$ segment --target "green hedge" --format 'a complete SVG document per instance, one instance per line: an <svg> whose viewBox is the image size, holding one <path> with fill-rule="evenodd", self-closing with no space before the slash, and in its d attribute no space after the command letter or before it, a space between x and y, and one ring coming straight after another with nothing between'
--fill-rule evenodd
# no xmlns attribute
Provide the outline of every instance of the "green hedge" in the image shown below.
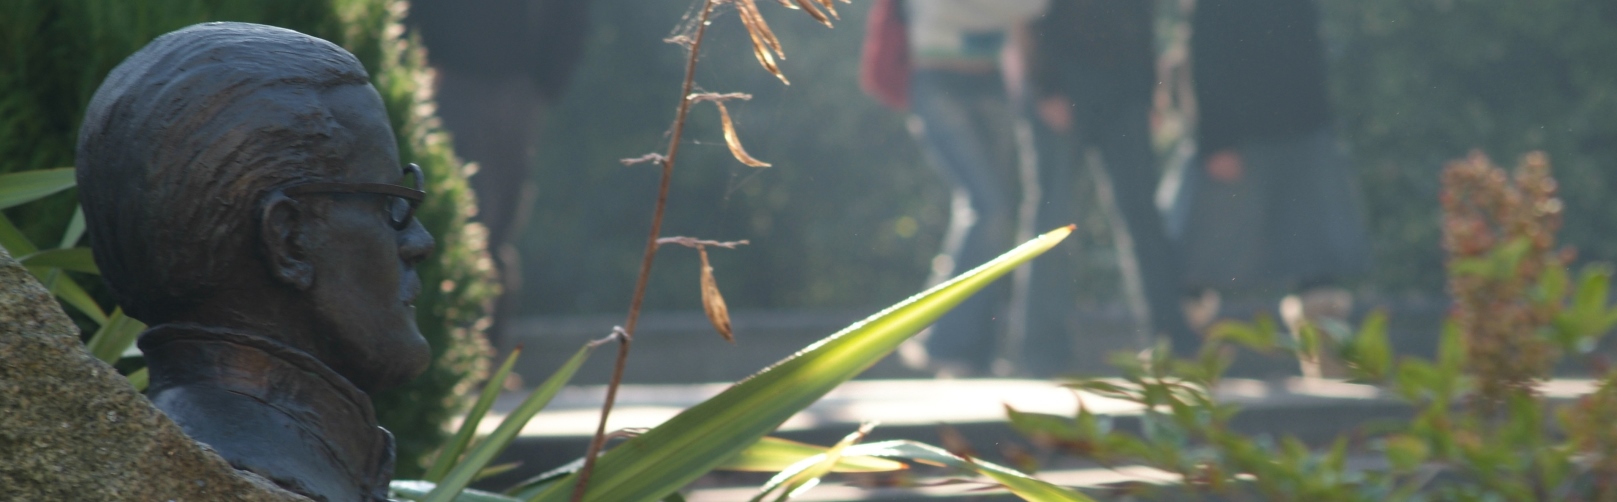
<svg viewBox="0 0 1617 502"><path fill-rule="evenodd" d="M424 167L429 198L417 215L438 241L437 254L420 268L424 289L419 305L421 331L433 345L435 360L428 372L408 386L375 396L378 417L397 437L400 476L418 476L422 457L444 439L443 425L465 404L469 386L486 373L487 346L482 337L489 301L495 293L480 227L466 224L474 204L464 173L430 108L430 88L420 49L402 36L400 3L381 0L307 0L263 2L212 0L15 0L0 4L0 173L72 165L79 121L98 84L114 66L156 36L195 23L209 21L243 21L282 26L336 42L356 54L365 65L385 101L398 138L401 157ZM68 193L6 212L33 240L51 242L70 217L76 194Z"/></svg>

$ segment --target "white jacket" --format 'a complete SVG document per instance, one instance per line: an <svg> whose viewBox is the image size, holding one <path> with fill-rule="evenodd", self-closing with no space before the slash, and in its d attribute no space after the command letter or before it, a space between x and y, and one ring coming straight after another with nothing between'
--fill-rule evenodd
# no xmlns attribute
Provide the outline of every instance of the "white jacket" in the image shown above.
<svg viewBox="0 0 1617 502"><path fill-rule="evenodd" d="M1042 14L1048 5L1048 0L909 0L905 2L911 52L922 59L995 59L1005 32Z"/></svg>

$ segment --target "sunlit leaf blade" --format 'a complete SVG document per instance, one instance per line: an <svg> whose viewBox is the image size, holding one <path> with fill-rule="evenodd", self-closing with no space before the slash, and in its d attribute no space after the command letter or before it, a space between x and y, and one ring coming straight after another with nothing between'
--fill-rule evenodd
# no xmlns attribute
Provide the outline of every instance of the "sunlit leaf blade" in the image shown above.
<svg viewBox="0 0 1617 502"><path fill-rule="evenodd" d="M39 199L74 186L76 182L74 168L70 167L17 172L0 175L0 209L4 209Z"/></svg>
<svg viewBox="0 0 1617 502"><path fill-rule="evenodd" d="M1092 502L1092 499L1071 489L1059 486L1031 477L1009 468L977 460L973 462L978 472L992 478L1004 486L1014 494L1030 502Z"/></svg>
<svg viewBox="0 0 1617 502"><path fill-rule="evenodd" d="M133 345L139 334L146 329L145 325L139 321L128 317L123 313L120 307L103 323L87 344L87 349L94 357L110 364L117 361L129 347Z"/></svg>
<svg viewBox="0 0 1617 502"><path fill-rule="evenodd" d="M875 424L867 422L856 431L850 434L823 453L801 460L774 476L760 489L760 493L751 500L757 502L762 500L778 488L782 492L774 501L782 502L799 495L817 485L824 476L830 473L836 464L842 459L844 449L862 440Z"/></svg>
<svg viewBox="0 0 1617 502"><path fill-rule="evenodd" d="M504 492L520 500L528 500L542 492L553 483L582 469L585 459L581 457L566 464L523 481Z"/></svg>
<svg viewBox="0 0 1617 502"><path fill-rule="evenodd" d="M752 167L771 167L770 163L764 162L750 156L742 146L734 125L726 106L722 101L713 101L721 114L721 123L725 141L734 158L743 164Z"/></svg>
<svg viewBox="0 0 1617 502"><path fill-rule="evenodd" d="M147 368L142 368L126 376L127 379L138 392L143 392L149 386L149 374Z"/></svg>
<svg viewBox="0 0 1617 502"><path fill-rule="evenodd" d="M522 462L511 462L487 467L477 473L473 481L477 481L500 475L514 470L522 466Z"/></svg>
<svg viewBox="0 0 1617 502"><path fill-rule="evenodd" d="M26 267L46 288L65 303L89 317L98 324L103 325L108 322L108 316L85 290L59 269L47 267Z"/></svg>
<svg viewBox="0 0 1617 502"><path fill-rule="evenodd" d="M701 298L704 312L716 331L727 341L733 344L735 341L727 306L717 286L705 247L698 246L700 258L700 280Z"/></svg>
<svg viewBox="0 0 1617 502"><path fill-rule="evenodd" d="M845 455L863 455L907 459L981 474L992 478L1023 499L1035 502L1093 502L1090 498L1073 490L1055 485L1029 476L1013 469L977 459L968 460L957 456L941 448L913 441L897 440L855 445L844 451Z"/></svg>
<svg viewBox="0 0 1617 502"><path fill-rule="evenodd" d="M585 500L615 502L653 501L680 488L730 458L845 381L865 370L969 296L1060 242L1072 231L1070 226L1047 233L983 265L872 316L818 342L680 414L661 425L607 452L597 462ZM557 502L568 499L575 481L567 478L539 495L535 500Z"/></svg>
<svg viewBox="0 0 1617 502"><path fill-rule="evenodd" d="M780 472L805 459L824 453L828 448L774 437L767 435L714 470L750 472ZM888 472L906 469L907 465L896 461L875 457L849 456L845 454L834 467L832 472Z"/></svg>
<svg viewBox="0 0 1617 502"><path fill-rule="evenodd" d="M64 249L73 247L82 237L86 229L86 221L82 205L78 205L75 209L74 215L71 219L68 227L65 231L58 247Z"/></svg>
<svg viewBox="0 0 1617 502"><path fill-rule="evenodd" d="M448 502L455 499L453 495L464 489L488 463L512 441L531 418L541 410L572 377L598 344L592 343L585 345L549 378L533 390L527 398L503 420L497 429L473 448L466 455L423 500L430 502Z"/></svg>
<svg viewBox="0 0 1617 502"><path fill-rule="evenodd" d="M20 258L17 260L27 266L57 268L84 273L99 274L99 270L96 265L90 248L73 248L69 249L54 249L37 252Z"/></svg>
<svg viewBox="0 0 1617 502"><path fill-rule="evenodd" d="M481 421L493 404L510 373L516 360L523 350L518 345L490 378L478 399L468 413L456 434L442 449L422 479L440 483L471 442Z"/></svg>
<svg viewBox="0 0 1617 502"><path fill-rule="evenodd" d="M398 497L404 500L420 502L426 500L438 485L431 482L419 480L397 480L391 482L389 486L393 496ZM452 498L446 499L455 502L520 502L519 499L493 493L470 489L466 489Z"/></svg>

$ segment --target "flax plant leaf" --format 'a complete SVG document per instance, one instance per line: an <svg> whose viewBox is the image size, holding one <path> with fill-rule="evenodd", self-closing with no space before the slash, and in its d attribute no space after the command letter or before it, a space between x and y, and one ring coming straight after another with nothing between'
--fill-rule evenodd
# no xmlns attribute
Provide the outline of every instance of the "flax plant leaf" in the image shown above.
<svg viewBox="0 0 1617 502"><path fill-rule="evenodd" d="M55 295L65 303L89 317L98 324L105 325L109 320L108 316L95 301L89 293L59 269L48 267L31 267L26 267L51 293Z"/></svg>
<svg viewBox="0 0 1617 502"><path fill-rule="evenodd" d="M865 455L890 458L897 458L952 468L963 471L974 472L991 478L1024 500L1036 502L1093 502L1090 498L1073 490L1055 485L1032 477L1013 469L977 459L963 458L938 447L907 440L895 440L851 446L843 452L847 455Z"/></svg>
<svg viewBox="0 0 1617 502"><path fill-rule="evenodd" d="M0 213L0 247L5 248L10 255L17 258L38 252L38 248L7 218Z"/></svg>
<svg viewBox="0 0 1617 502"><path fill-rule="evenodd" d="M147 368L142 368L126 376L126 378L131 384L137 392L144 392L149 384L149 374Z"/></svg>
<svg viewBox="0 0 1617 502"><path fill-rule="evenodd" d="M415 480L395 481L389 484L392 495L403 500L414 501L420 501L427 500L428 495L436 490L438 485L429 481ZM454 502L518 502L519 499L493 493L470 489L466 489L450 500Z"/></svg>
<svg viewBox="0 0 1617 502"><path fill-rule="evenodd" d="M825 453L829 448L774 437L766 436L721 465L714 470L749 472L780 472L805 459ZM888 459L873 457L850 456L845 453L833 468L831 472L888 472L908 469L906 464Z"/></svg>
<svg viewBox="0 0 1617 502"><path fill-rule="evenodd" d="M760 489L760 493L750 500L753 502L760 502L777 489L782 491L774 501L783 502L801 494L819 484L821 478L830 473L841 460L846 449L862 440L874 426L874 422L868 422L824 452L804 459L790 466L773 477Z"/></svg>
<svg viewBox="0 0 1617 502"><path fill-rule="evenodd" d="M126 316L122 311L121 307L114 310L113 314L103 323L86 345L87 349L94 357L110 364L116 362L134 343L139 334L145 330L146 326L139 321Z"/></svg>
<svg viewBox="0 0 1617 502"><path fill-rule="evenodd" d="M842 383L864 371L955 306L1010 271L1053 247L1073 231L1070 225L1042 235L985 264L859 322L812 345L602 455L595 466L585 501L651 502L677 490L731 458ZM570 476L529 500L560 502L568 499L577 480Z"/></svg>
<svg viewBox="0 0 1617 502"><path fill-rule="evenodd" d="M0 209L4 209L33 201L72 187L76 184L74 168L69 167L46 169L18 172L0 175Z"/></svg>
<svg viewBox="0 0 1617 502"><path fill-rule="evenodd" d="M99 270L95 262L90 248L71 248L69 249L53 249L38 252L19 258L19 262L26 266L59 268L65 270L94 274L99 274Z"/></svg>
<svg viewBox="0 0 1617 502"><path fill-rule="evenodd" d="M420 500L427 502L449 502L457 500L456 496L514 439L529 420L548 404L551 400L572 377L598 344L593 342L581 348L559 369L540 385L504 419L496 430L470 450L460 462L444 476L443 481L432 488L429 494Z"/></svg>
<svg viewBox="0 0 1617 502"><path fill-rule="evenodd" d="M482 419L492 406L522 351L522 347L518 345L490 378L478 399L468 413L457 433L442 449L425 475L422 479L436 483L442 481L471 442Z"/></svg>

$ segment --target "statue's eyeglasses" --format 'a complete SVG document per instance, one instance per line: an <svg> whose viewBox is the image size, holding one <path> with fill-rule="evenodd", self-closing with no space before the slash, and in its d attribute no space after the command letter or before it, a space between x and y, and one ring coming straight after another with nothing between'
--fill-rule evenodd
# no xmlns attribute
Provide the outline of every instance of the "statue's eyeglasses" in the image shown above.
<svg viewBox="0 0 1617 502"><path fill-rule="evenodd" d="M391 226L397 230L403 230L411 224L414 212L424 199L425 193L421 188L424 175L418 165L412 163L402 168L406 177L413 178L414 189L395 184L371 183L316 182L298 184L282 189L282 193L289 197L308 194L353 193L364 193L388 196L387 210Z"/></svg>

